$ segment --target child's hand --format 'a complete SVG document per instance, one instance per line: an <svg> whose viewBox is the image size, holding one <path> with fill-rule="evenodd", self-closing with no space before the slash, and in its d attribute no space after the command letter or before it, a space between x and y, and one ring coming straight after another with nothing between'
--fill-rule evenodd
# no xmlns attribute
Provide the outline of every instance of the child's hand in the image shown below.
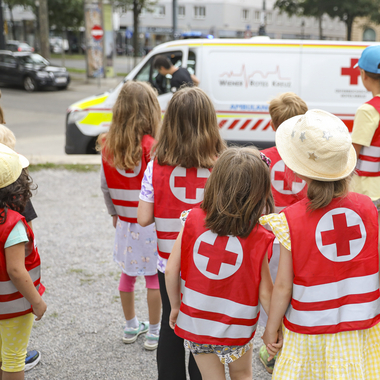
<svg viewBox="0 0 380 380"><path fill-rule="evenodd" d="M268 361L272 359L282 347L283 345L283 339L282 328L280 327L277 333L278 333L277 343L268 344L266 345L267 351L270 356L269 355Z"/></svg>
<svg viewBox="0 0 380 380"><path fill-rule="evenodd" d="M34 320L38 321L41 319L45 312L47 308L47 306L43 299L42 298L39 300L41 301L36 304L32 305L32 310L34 315L35 314L37 318Z"/></svg>
<svg viewBox="0 0 380 380"><path fill-rule="evenodd" d="M118 217L118 215L112 215L113 223L113 227L116 228Z"/></svg>
<svg viewBox="0 0 380 380"><path fill-rule="evenodd" d="M278 331L272 332L267 328L266 328L264 333L262 337L262 341L263 340L265 345L267 346L270 344L276 343L278 340Z"/></svg>
<svg viewBox="0 0 380 380"><path fill-rule="evenodd" d="M169 324L172 329L174 329L179 312L179 309L173 309L172 307L169 319Z"/></svg>

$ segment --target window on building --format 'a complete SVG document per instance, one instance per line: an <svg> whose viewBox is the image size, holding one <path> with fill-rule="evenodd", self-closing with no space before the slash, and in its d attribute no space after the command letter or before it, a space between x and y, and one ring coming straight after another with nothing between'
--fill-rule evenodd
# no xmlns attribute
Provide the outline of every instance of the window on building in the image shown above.
<svg viewBox="0 0 380 380"><path fill-rule="evenodd" d="M242 12L242 20L244 21L248 21L249 19L249 10L247 9L243 9Z"/></svg>
<svg viewBox="0 0 380 380"><path fill-rule="evenodd" d="M184 17L185 15L185 6L178 6L178 16L180 17Z"/></svg>
<svg viewBox="0 0 380 380"><path fill-rule="evenodd" d="M261 12L259 11L255 11L254 14L254 21L256 22L260 22L260 18Z"/></svg>
<svg viewBox="0 0 380 380"><path fill-rule="evenodd" d="M194 17L197 18L205 18L206 14L206 7L202 6L195 6L194 9Z"/></svg>
<svg viewBox="0 0 380 380"><path fill-rule="evenodd" d="M155 17L165 17L165 6L163 5L159 5L155 7L155 9L154 13Z"/></svg>
<svg viewBox="0 0 380 380"><path fill-rule="evenodd" d="M366 28L364 32L363 33L363 41L376 41L376 33L374 29L370 28Z"/></svg>
<svg viewBox="0 0 380 380"><path fill-rule="evenodd" d="M266 22L267 24L271 24L273 19L272 16L272 12L267 12L266 15Z"/></svg>

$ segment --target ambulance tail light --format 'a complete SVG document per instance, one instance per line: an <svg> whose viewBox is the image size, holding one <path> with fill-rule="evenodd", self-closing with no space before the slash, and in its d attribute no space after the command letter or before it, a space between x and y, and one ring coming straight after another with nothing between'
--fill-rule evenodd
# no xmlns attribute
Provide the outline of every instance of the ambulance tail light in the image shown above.
<svg viewBox="0 0 380 380"><path fill-rule="evenodd" d="M78 122L82 120L88 115L88 111L73 111L69 113L68 118L68 124L72 124Z"/></svg>

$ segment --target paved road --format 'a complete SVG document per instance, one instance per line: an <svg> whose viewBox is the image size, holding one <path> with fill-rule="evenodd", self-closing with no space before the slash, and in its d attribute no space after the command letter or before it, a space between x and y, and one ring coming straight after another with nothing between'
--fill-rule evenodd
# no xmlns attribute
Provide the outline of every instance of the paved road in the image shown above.
<svg viewBox="0 0 380 380"><path fill-rule="evenodd" d="M73 80L68 89L61 91L50 89L39 91L35 93L29 93L20 88L7 86L8 87L1 86L2 96L0 100L0 104L3 109L5 116L6 124L15 134L17 141L16 149L21 153L28 155L63 155L65 142L65 126L66 110L69 105L88 96L101 93L113 87L123 79L117 78L108 80L102 79L100 88L96 81L86 84L84 77L80 80Z"/></svg>

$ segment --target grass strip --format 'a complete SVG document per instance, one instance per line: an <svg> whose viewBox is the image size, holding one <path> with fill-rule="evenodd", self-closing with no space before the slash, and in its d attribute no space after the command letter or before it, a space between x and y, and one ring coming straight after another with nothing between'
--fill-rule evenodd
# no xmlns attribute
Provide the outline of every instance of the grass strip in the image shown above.
<svg viewBox="0 0 380 380"><path fill-rule="evenodd" d="M47 169L55 169L72 171L81 172L95 172L100 170L100 165L94 164L59 164L49 163L45 163L43 164L31 164L28 168L30 172L35 172Z"/></svg>

